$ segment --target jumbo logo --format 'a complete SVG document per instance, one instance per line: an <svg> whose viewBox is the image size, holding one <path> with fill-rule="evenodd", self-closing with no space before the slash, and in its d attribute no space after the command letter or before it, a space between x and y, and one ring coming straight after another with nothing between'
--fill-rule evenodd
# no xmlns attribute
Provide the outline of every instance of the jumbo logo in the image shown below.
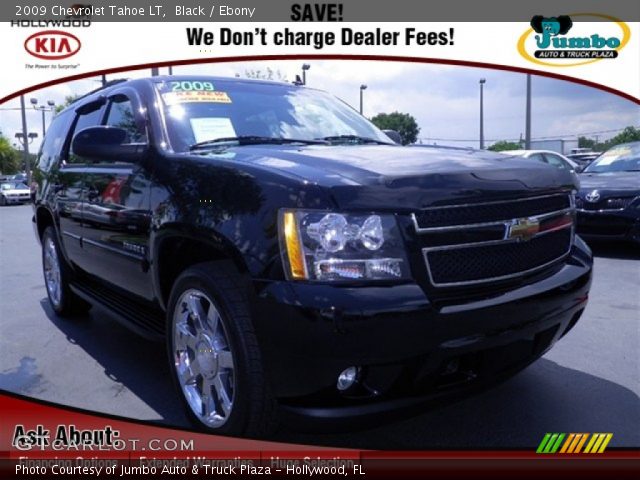
<svg viewBox="0 0 640 480"><path fill-rule="evenodd" d="M630 29L626 23L616 18L606 15L591 13L579 13L554 17L534 16L530 23L531 28L526 31L520 36L517 46L519 54L527 60L540 65L556 67L562 67L584 65L605 59L615 59L630 40ZM587 17L587 21L575 22L571 19Z"/></svg>
<svg viewBox="0 0 640 480"><path fill-rule="evenodd" d="M25 50L31 55L38 58L48 60L58 60L67 58L76 54L81 49L81 41L74 35L67 32L56 30L48 30L36 33L28 37L24 43Z"/></svg>

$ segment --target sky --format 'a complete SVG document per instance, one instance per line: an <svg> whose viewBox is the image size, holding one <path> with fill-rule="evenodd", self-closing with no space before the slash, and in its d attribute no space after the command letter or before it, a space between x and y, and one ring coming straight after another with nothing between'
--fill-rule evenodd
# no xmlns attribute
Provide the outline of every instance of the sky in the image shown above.
<svg viewBox="0 0 640 480"><path fill-rule="evenodd" d="M370 118L376 114L397 111L414 115L420 128L419 138L424 143L478 147L479 127L479 78L485 78L484 101L485 145L489 146L497 140L516 140L524 134L526 81L525 74L480 68L416 63L343 60L289 60L222 63L174 67L173 74L195 74L228 76L245 75L246 71L271 69L292 82L300 72L302 63L308 63L307 86L331 92L357 109L359 105L360 84L368 85L364 95L364 115ZM532 138L557 137L572 139L583 134L603 140L611 137L628 125L640 127L640 106L608 92L574 83L538 76L532 76ZM31 152L37 151L41 140L41 112L32 109L29 99L36 98L41 106L49 100L62 103L66 95L81 94L100 86L99 77L58 84L26 95L28 132L38 132L38 136L29 147ZM18 98L0 105L0 132L15 144L15 133L22 130ZM150 75L147 69L108 75L107 80L118 78L135 78ZM167 74L167 68L160 68L160 74ZM52 115L46 113L46 124Z"/></svg>

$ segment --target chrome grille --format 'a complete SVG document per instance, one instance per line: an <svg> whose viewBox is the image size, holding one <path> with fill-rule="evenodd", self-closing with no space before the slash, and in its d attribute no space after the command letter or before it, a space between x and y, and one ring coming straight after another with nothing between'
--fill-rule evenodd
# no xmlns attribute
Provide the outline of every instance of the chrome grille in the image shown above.
<svg viewBox="0 0 640 480"><path fill-rule="evenodd" d="M476 203L478 204L451 205L424 209L414 215L417 229L440 227L447 227L459 225L464 226L481 223L493 222L542 214L572 208L572 199L570 195L562 194L560 195L550 195L514 200Z"/></svg>
<svg viewBox="0 0 640 480"><path fill-rule="evenodd" d="M568 254L573 244L575 208L572 195L562 194L524 199L508 200L497 202L436 207L416 213L413 219L423 246L423 254L431 284L436 287L451 287L477 284L514 278L538 271L559 261ZM427 217L436 222L435 226L423 223ZM443 225L442 221L446 218L451 223ZM458 223L463 219L467 220L466 224ZM477 208L477 218L472 214Z"/></svg>

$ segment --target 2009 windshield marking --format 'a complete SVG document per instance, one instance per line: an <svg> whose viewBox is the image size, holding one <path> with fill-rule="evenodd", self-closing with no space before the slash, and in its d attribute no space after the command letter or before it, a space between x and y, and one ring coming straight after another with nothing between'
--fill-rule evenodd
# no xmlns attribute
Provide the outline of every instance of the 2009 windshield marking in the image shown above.
<svg viewBox="0 0 640 480"><path fill-rule="evenodd" d="M169 82L170 88L172 92L191 91L215 91L214 85L210 82L192 81L173 81Z"/></svg>

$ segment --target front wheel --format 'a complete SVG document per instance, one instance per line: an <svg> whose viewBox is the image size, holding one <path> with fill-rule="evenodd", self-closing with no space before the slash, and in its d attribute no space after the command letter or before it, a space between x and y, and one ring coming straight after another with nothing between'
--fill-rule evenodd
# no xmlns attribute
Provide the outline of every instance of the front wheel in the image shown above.
<svg viewBox="0 0 640 480"><path fill-rule="evenodd" d="M64 317L85 313L90 309L90 305L72 292L69 285L72 273L61 254L55 230L51 225L45 229L42 238L42 260L45 285L50 305L57 314Z"/></svg>
<svg viewBox="0 0 640 480"><path fill-rule="evenodd" d="M207 262L187 269L175 282L169 301L167 342L170 364L175 383L191 420L199 428L216 433L257 437L266 436L274 430L276 425L276 403L271 395L264 372L257 340L250 317L246 290L242 285L242 280L232 265L226 262Z"/></svg>

